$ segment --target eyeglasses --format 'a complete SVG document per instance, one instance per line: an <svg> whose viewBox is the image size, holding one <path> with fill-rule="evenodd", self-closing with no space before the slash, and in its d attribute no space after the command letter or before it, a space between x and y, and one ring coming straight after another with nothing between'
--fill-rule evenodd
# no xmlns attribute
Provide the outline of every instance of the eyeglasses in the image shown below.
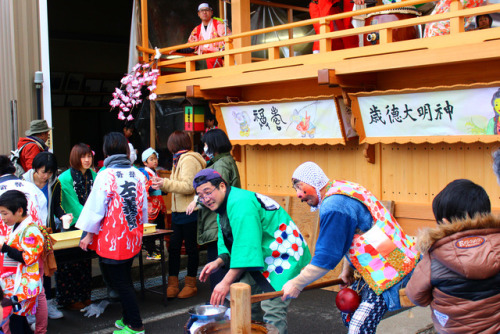
<svg viewBox="0 0 500 334"><path fill-rule="evenodd" d="M214 188L213 190L204 194L202 194L204 193L198 194L198 198L199 200L204 202L208 199L209 199L212 194L217 188Z"/></svg>

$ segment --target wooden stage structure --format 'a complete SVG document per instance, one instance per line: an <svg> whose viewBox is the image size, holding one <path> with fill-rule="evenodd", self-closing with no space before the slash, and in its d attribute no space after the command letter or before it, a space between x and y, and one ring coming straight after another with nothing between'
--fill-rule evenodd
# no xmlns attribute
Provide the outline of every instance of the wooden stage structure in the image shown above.
<svg viewBox="0 0 500 334"><path fill-rule="evenodd" d="M225 42L226 50L216 53L171 59L166 59L171 51L207 43L203 42L164 47L159 45L162 58L157 65L161 71L156 92L161 100L181 96L203 100L210 104L220 123L220 128L226 129L219 106L230 101L245 103L273 100L293 100L323 96L330 96L353 109L352 123L357 130L362 130L355 100L356 95L414 92L424 92L500 86L500 28L464 32L463 18L500 11L500 3L463 10L459 1L452 1L450 12L431 16L425 16L340 31L329 32L329 22L333 20L430 2L429 0L412 0L257 30L250 30L250 0L231 0L232 35L212 40ZM500 210L500 187L493 172L491 153L500 146L498 135L455 137L442 136L383 138L355 138L341 142L319 140L279 140L236 142L233 154L237 160L244 188L275 197L285 206L304 231L313 247L317 231L316 219L306 205L297 201L291 182L292 171L302 162L313 161L319 164L330 178L350 180L364 185L380 199L394 204L394 214L407 233L415 236L419 228L434 225L431 203L436 194L454 179L466 178L483 186L489 194L495 212ZM450 35L401 41L393 41L392 34L393 29L415 26L450 19L451 28ZM330 39L375 32L379 32L380 44L335 51L331 50ZM148 43L147 18L147 0L142 0L142 44L137 47L144 60L152 60L156 52ZM310 43L319 39L320 53L286 57L280 56L280 47L292 50L295 45ZM289 32L289 39L254 45L250 37L284 30ZM216 56L224 57L224 67L196 71L195 62ZM294 36L293 29L319 22L321 34L309 36ZM252 52L267 49L267 59L253 59ZM151 121L151 143L154 143L156 126ZM290 11L305 10L278 4ZM155 119L153 106L151 120ZM302 227L307 223L312 223L310 227Z"/></svg>

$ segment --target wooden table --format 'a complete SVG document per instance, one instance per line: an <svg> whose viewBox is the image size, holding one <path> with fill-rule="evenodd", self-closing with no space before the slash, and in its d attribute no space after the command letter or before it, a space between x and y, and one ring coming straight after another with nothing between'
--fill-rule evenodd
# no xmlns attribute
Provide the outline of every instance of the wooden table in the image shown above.
<svg viewBox="0 0 500 334"><path fill-rule="evenodd" d="M174 230L156 229L156 225L152 224L144 224L144 232L143 239L147 238L151 238L160 240L160 261L162 276L162 291L159 292L145 287L144 280L144 273L142 253L143 249L141 248L138 254L139 256L139 267L141 288L141 292L143 296L145 291L161 294L163 296L162 300L165 307L167 303L167 294L166 296L167 282L166 277L167 273L165 259L164 243L165 236L172 234ZM82 232L81 230L75 230L73 231L54 233L50 235L58 242L54 245L54 252L56 256L58 252L69 249L78 248ZM94 252L89 252L89 257L96 258L97 254ZM71 260L69 261L62 261L65 262L71 262L75 260ZM78 258L77 261L82 259Z"/></svg>

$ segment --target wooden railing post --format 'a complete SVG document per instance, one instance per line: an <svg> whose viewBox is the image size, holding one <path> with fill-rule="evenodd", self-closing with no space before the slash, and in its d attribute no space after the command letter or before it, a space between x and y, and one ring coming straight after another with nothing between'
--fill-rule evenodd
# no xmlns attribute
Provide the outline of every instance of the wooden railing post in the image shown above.
<svg viewBox="0 0 500 334"><path fill-rule="evenodd" d="M190 60L186 61L186 72L194 72L196 67L196 62L194 61L188 61Z"/></svg>
<svg viewBox="0 0 500 334"><path fill-rule="evenodd" d="M224 55L224 67L230 66L234 66L235 62L235 59L234 54ZM225 50L232 50L234 47L232 38L228 37L226 37L225 40Z"/></svg>
<svg viewBox="0 0 500 334"><path fill-rule="evenodd" d="M319 41L319 45L320 51L321 53L328 52L332 50L332 44L330 39L324 39L324 38ZM330 32L330 26L329 21L328 21L324 18L323 17L320 21L320 35L326 34L326 33Z"/></svg>
<svg viewBox="0 0 500 334"><path fill-rule="evenodd" d="M268 59L271 60L275 60L280 58L280 52L279 47L270 47L272 48L268 48Z"/></svg>
<svg viewBox="0 0 500 334"><path fill-rule="evenodd" d="M452 34L464 32L464 19L465 18L461 17L450 18L450 34ZM450 4L450 12L454 12L463 9L463 7L462 3L458 0L453 0Z"/></svg>
<svg viewBox="0 0 500 334"><path fill-rule="evenodd" d="M381 29L379 32L379 43L382 44L392 43L393 39L392 29Z"/></svg>

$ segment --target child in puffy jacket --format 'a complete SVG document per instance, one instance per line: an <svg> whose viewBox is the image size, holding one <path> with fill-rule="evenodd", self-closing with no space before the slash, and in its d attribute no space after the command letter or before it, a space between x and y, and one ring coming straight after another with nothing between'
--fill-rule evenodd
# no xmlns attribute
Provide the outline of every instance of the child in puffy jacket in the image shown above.
<svg viewBox="0 0 500 334"><path fill-rule="evenodd" d="M406 288L406 293L412 302L419 306L431 306L434 325L438 333L500 333L500 260L500 218L490 214L491 208L489 197L482 187L466 179L460 179L450 183L433 199L432 207L438 226L420 232L417 243L423 257L417 266Z"/></svg>

